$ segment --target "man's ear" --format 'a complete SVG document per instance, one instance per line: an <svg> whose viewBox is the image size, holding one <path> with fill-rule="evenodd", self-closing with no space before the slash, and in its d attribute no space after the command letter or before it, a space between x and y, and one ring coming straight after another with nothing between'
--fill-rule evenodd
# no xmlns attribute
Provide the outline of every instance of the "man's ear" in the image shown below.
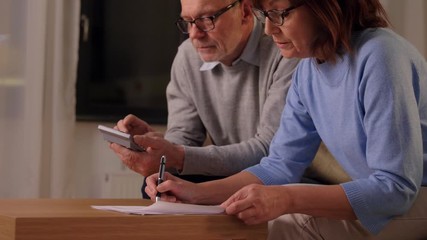
<svg viewBox="0 0 427 240"><path fill-rule="evenodd" d="M243 21L249 21L247 20L253 21L252 4L252 0L241 0L241 4L240 2L243 12L242 10L243 16Z"/></svg>

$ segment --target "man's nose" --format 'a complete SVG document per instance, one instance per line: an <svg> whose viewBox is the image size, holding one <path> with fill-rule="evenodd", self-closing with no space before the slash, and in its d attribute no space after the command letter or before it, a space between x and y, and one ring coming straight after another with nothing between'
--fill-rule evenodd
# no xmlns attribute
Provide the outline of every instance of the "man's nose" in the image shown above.
<svg viewBox="0 0 427 240"><path fill-rule="evenodd" d="M191 24L189 30L189 37L192 38L200 38L205 36L206 34L207 33L199 29L196 25L197 24Z"/></svg>

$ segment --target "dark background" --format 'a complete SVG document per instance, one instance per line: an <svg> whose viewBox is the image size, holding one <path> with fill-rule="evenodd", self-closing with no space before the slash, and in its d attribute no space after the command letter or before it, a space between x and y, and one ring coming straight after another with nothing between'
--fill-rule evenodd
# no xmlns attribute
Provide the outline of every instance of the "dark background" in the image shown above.
<svg viewBox="0 0 427 240"><path fill-rule="evenodd" d="M164 1L154 0L81 0L81 15L79 59L78 68L76 117L78 121L98 121L115 122L130 113L134 114L152 124L165 124L167 119L167 110L165 92L166 86L170 79L170 68L178 47L184 38L175 26L175 21L180 15L180 1L171 0ZM85 35L84 31L85 22L89 28L88 34Z"/></svg>

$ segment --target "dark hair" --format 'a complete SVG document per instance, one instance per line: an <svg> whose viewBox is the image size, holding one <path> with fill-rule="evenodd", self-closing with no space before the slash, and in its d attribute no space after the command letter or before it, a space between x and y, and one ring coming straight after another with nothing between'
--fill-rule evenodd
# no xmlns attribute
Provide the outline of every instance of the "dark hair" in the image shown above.
<svg viewBox="0 0 427 240"><path fill-rule="evenodd" d="M346 51L353 52L351 44L351 37L353 32L363 30L369 28L388 27L389 23L387 15L379 0L289 0L290 4L295 6L302 3L305 6L312 12L315 19L317 19L318 25L321 32L318 37L314 42L312 48L316 57L321 56L322 60L335 62L337 54L341 55ZM263 0L253 0L254 6L259 8Z"/></svg>

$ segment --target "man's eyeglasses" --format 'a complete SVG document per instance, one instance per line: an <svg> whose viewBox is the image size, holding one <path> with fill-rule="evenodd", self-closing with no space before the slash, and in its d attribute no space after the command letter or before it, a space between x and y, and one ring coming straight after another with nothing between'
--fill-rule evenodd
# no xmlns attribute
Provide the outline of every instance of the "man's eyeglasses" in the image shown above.
<svg viewBox="0 0 427 240"><path fill-rule="evenodd" d="M283 10L279 10L275 9L267 11L255 8L252 9L254 14L259 21L263 23L265 23L267 17L274 25L278 26L282 26L285 22L285 18L288 16L291 11L303 5L302 3L294 6L291 6Z"/></svg>
<svg viewBox="0 0 427 240"><path fill-rule="evenodd" d="M236 0L236 1L221 9L213 15L212 16L204 17L200 17L190 21L184 20L183 18L179 18L176 22L176 24L179 30L184 34L188 34L192 24L195 24L198 29L204 32L212 31L215 27L214 20L232 8L238 3L240 2L240 0Z"/></svg>

